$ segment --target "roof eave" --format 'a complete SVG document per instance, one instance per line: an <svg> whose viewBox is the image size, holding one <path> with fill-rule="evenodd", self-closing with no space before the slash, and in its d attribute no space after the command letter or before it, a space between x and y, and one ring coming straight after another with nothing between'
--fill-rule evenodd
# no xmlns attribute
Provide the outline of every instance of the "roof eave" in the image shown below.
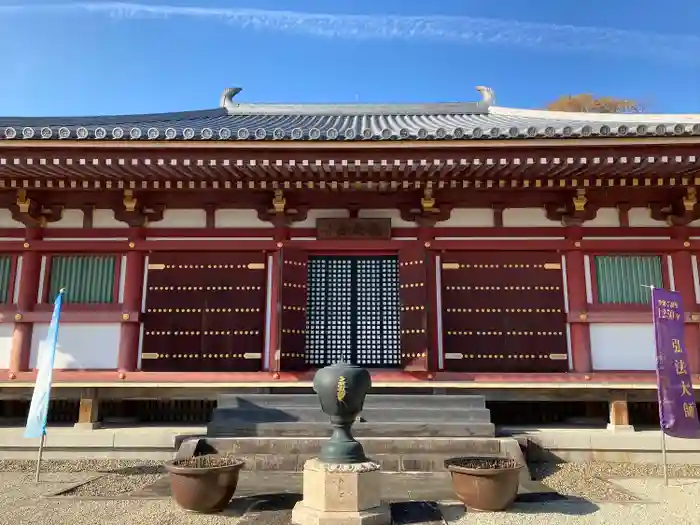
<svg viewBox="0 0 700 525"><path fill-rule="evenodd" d="M387 141L243 141L125 141L111 140L107 141L87 140L0 140L0 149L39 149L43 148L56 149L121 149L125 150L172 149L254 149L277 150L300 149L352 150L365 149L427 149L526 148L548 147L567 148L578 148L653 145L700 145L700 136L683 137L619 137L597 138L497 139L473 140Z"/></svg>

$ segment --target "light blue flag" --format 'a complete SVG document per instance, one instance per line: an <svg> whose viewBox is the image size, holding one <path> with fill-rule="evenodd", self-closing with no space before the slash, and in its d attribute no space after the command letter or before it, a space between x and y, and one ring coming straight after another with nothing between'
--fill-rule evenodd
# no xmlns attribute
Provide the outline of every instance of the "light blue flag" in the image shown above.
<svg viewBox="0 0 700 525"><path fill-rule="evenodd" d="M24 434L25 438L40 438L45 435L52 380L52 375L58 339L58 331L61 310L64 292L62 288L55 300L53 313L46 340L49 346L39 353L38 371Z"/></svg>

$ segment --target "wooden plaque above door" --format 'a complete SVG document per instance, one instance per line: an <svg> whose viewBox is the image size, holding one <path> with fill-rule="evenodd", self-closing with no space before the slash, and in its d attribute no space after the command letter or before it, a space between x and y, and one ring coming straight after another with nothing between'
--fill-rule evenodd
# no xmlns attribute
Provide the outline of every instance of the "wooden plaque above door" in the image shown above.
<svg viewBox="0 0 700 525"><path fill-rule="evenodd" d="M380 240L386 240L391 239L391 218L320 218L316 220L317 236L318 239L331 240L361 240L365 239Z"/></svg>

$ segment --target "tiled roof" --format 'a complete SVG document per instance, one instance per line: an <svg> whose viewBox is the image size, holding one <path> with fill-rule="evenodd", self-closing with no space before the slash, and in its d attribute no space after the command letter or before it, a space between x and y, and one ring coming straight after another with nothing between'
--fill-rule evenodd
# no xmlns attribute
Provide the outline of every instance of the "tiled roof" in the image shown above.
<svg viewBox="0 0 700 525"><path fill-rule="evenodd" d="M173 113L117 116L67 117L0 117L0 139L31 140L54 139L93 140L227 140L326 141L379 140L471 140L600 137L687 136L700 136L700 115L602 114L510 109L493 105L494 95L490 88L478 87L482 95L482 101L469 103L399 104L392 105L368 104L328 105L236 104L232 99L241 89L233 88L224 90L219 109Z"/></svg>

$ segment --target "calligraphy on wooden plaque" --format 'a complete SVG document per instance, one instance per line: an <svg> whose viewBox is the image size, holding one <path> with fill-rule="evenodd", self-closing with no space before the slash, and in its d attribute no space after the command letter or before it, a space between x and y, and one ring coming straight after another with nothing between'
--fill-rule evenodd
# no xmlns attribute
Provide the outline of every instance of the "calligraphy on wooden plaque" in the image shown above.
<svg viewBox="0 0 700 525"><path fill-rule="evenodd" d="M391 218L319 218L316 223L318 239L345 239L349 240L368 239L382 240L387 239L391 239Z"/></svg>

